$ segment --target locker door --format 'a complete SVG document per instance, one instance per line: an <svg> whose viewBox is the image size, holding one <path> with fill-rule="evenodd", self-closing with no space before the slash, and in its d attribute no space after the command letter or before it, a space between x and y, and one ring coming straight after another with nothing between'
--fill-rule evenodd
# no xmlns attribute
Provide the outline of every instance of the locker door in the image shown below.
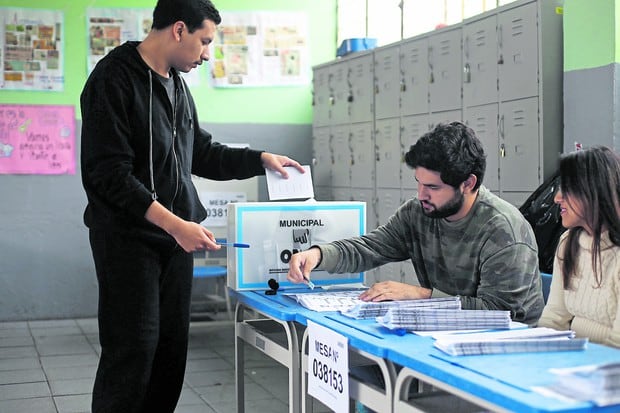
<svg viewBox="0 0 620 413"><path fill-rule="evenodd" d="M429 122L429 131L431 130L440 123L449 123L455 121L462 121L462 114L461 110L453 110L449 111L433 113L428 116Z"/></svg>
<svg viewBox="0 0 620 413"><path fill-rule="evenodd" d="M328 82L329 72L329 67L323 66L313 69L313 124L317 126L324 126L329 124L329 113L330 105L329 98L330 94Z"/></svg>
<svg viewBox="0 0 620 413"><path fill-rule="evenodd" d="M532 192L539 186L539 170L540 166L539 151L538 98L528 98L500 104L500 188L502 192L509 191L521 191Z"/></svg>
<svg viewBox="0 0 620 413"><path fill-rule="evenodd" d="M475 106L498 101L497 85L498 77L497 30L496 32L497 20L496 14L463 26L463 56L464 60L463 71L463 106Z"/></svg>
<svg viewBox="0 0 620 413"><path fill-rule="evenodd" d="M350 120L352 123L357 122L367 122L372 121L374 117L373 112L373 100L374 96L373 79L373 67L374 63L372 54L369 53L350 60L348 64L350 69L349 74L351 86L352 98L352 102L350 102Z"/></svg>
<svg viewBox="0 0 620 413"><path fill-rule="evenodd" d="M429 92L429 82L428 39L425 37L402 42L400 50L400 62L402 78L401 101L401 115L405 115L427 113L429 110L428 96Z"/></svg>
<svg viewBox="0 0 620 413"><path fill-rule="evenodd" d="M318 201L331 201L333 200L332 195L332 190L331 186L314 186L314 199Z"/></svg>
<svg viewBox="0 0 620 413"><path fill-rule="evenodd" d="M339 62L331 66L331 70L329 83L331 94L330 93L331 111L331 124L344 124L349 122L349 106L348 97L350 93L348 82L348 64L345 62Z"/></svg>
<svg viewBox="0 0 620 413"><path fill-rule="evenodd" d="M537 17L537 2L532 2L500 13L498 18L499 74L499 94L500 100L509 100L538 95L538 55L537 40L538 36Z"/></svg>
<svg viewBox="0 0 620 413"><path fill-rule="evenodd" d="M377 220L374 199L374 189L369 189L351 188L351 201L361 201L366 203L366 233L376 228L377 224Z"/></svg>
<svg viewBox="0 0 620 413"><path fill-rule="evenodd" d="M377 188L377 213L378 225L382 225L386 224L389 218L394 214L401 204L401 191L398 189L393 189Z"/></svg>
<svg viewBox="0 0 620 413"><path fill-rule="evenodd" d="M339 125L335 126L332 126L331 149L332 155L332 185L335 187L350 187L350 181L351 154L350 147L350 134L349 125Z"/></svg>
<svg viewBox="0 0 620 413"><path fill-rule="evenodd" d="M376 121L375 129L376 183L377 187L388 188L400 188L400 141L399 118L394 118L390 119L382 119Z"/></svg>
<svg viewBox="0 0 620 413"><path fill-rule="evenodd" d="M397 43L390 46L375 50L374 52L375 90L375 119L379 119L392 118L398 116L400 112L400 105L399 101L400 95L400 69L399 46Z"/></svg>
<svg viewBox="0 0 620 413"><path fill-rule="evenodd" d="M348 187L333 187L332 190L333 200L336 201L351 201L351 189Z"/></svg>
<svg viewBox="0 0 620 413"><path fill-rule="evenodd" d="M483 180L483 184L490 190L494 192L499 192L499 142L498 119L498 105L494 103L486 105L466 108L465 123L475 131L476 135L482 143L486 156L486 171Z"/></svg>
<svg viewBox="0 0 620 413"><path fill-rule="evenodd" d="M352 165L351 166L351 186L359 188L372 188L374 180L374 146L372 140L372 122L354 124L350 125L351 137Z"/></svg>
<svg viewBox="0 0 620 413"><path fill-rule="evenodd" d="M461 40L461 27L457 29L433 34L429 35L429 54L430 80L429 90L430 112L443 111L460 108L462 104L461 93L462 79L461 75L462 71Z"/></svg>
<svg viewBox="0 0 620 413"><path fill-rule="evenodd" d="M313 128L313 161L312 176L314 185L319 186L329 186L332 184L331 179L332 155L330 149L330 127L325 126Z"/></svg>
<svg viewBox="0 0 620 413"><path fill-rule="evenodd" d="M421 136L429 131L428 115L417 115L413 116L405 116L401 118L401 187L408 190L407 193L411 194L411 189L417 189L417 185L414 176L414 171L405 164L404 157L405 153L409 151L410 148Z"/></svg>

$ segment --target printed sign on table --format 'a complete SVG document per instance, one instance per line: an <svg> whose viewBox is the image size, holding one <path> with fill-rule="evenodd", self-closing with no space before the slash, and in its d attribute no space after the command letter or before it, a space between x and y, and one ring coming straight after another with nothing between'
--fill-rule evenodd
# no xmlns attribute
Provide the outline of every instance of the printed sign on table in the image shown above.
<svg viewBox="0 0 620 413"><path fill-rule="evenodd" d="M349 401L348 362L348 341L346 337L327 328L308 320L308 372L308 393L336 412L343 412L348 411Z"/></svg>

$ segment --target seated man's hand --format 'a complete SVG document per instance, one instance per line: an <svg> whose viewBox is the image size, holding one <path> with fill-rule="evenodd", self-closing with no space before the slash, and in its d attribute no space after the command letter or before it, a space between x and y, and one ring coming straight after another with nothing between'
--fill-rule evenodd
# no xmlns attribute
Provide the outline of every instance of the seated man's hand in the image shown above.
<svg viewBox="0 0 620 413"><path fill-rule="evenodd" d="M391 281L386 281L382 282L376 283L373 286L361 294L359 298L364 301L374 301L374 302L390 300L426 299L431 297L432 290L418 286L411 285L399 282Z"/></svg>
<svg viewBox="0 0 620 413"><path fill-rule="evenodd" d="M310 272L317 266L321 259L321 252L319 248L311 248L309 249L292 255L292 256L289 262L289 270L287 274L287 279L294 283L301 283L310 280Z"/></svg>

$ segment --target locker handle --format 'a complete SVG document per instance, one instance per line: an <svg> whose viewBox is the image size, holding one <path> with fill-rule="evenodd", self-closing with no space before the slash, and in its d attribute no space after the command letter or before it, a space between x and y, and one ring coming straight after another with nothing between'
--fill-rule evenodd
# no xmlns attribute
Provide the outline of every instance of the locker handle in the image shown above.
<svg viewBox="0 0 620 413"><path fill-rule="evenodd" d="M400 90L401 92L405 92L406 90L406 84L404 79L401 79L400 84Z"/></svg>
<svg viewBox="0 0 620 413"><path fill-rule="evenodd" d="M505 145L501 143L500 149L500 155L503 159L506 155Z"/></svg>
<svg viewBox="0 0 620 413"><path fill-rule="evenodd" d="M464 83L471 83L471 72L469 63L466 63L464 66L463 70L464 72Z"/></svg>
<svg viewBox="0 0 620 413"><path fill-rule="evenodd" d="M330 96L329 99L330 106L331 105L333 106L335 103L335 98L334 96Z"/></svg>

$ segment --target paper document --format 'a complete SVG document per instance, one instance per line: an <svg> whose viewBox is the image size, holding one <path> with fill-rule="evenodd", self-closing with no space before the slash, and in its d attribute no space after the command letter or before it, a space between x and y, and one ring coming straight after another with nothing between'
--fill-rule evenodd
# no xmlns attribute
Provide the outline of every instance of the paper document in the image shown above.
<svg viewBox="0 0 620 413"><path fill-rule="evenodd" d="M314 198L314 194L310 166L303 165L305 172L303 174L293 167L284 167L289 175L288 179L284 179L279 173L270 170L266 170L266 176L269 198L271 200L298 199L305 199Z"/></svg>

